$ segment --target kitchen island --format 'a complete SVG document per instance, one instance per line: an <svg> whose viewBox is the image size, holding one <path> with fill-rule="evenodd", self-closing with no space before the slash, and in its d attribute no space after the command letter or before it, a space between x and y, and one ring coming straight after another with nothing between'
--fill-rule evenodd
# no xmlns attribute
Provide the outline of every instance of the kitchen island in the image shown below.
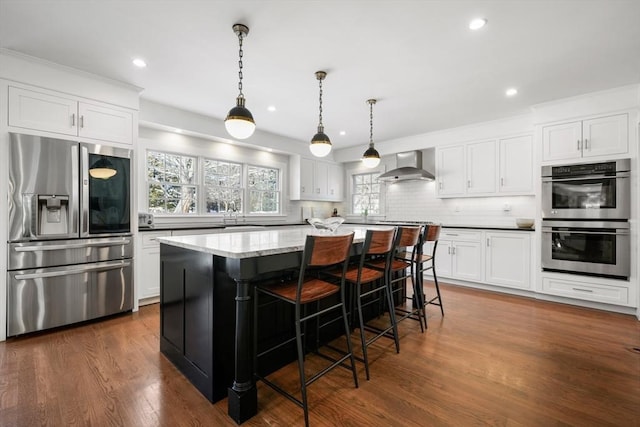
<svg viewBox="0 0 640 427"><path fill-rule="evenodd" d="M160 343L161 351L212 403L228 396L228 413L239 425L257 413L257 390L253 375L253 347L252 302L253 286L259 281L280 279L300 265L307 234L317 233L310 227L280 227L268 230L159 238L161 245ZM388 229L388 226L370 226L342 225L336 234L355 232L352 254L356 254L364 239L367 229ZM267 324L260 330L268 330L271 334L288 333L290 318L279 312L265 320Z"/></svg>

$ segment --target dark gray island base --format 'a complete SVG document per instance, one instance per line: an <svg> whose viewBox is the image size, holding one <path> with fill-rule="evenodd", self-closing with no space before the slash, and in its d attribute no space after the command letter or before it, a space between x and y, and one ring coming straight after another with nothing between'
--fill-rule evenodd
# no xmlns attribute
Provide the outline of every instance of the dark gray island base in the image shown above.
<svg viewBox="0 0 640 427"><path fill-rule="evenodd" d="M312 228L285 227L275 230L161 238L160 350L208 400L215 402L228 396L228 415L239 424L247 420L257 413L257 390L253 375L253 286L258 281L283 279L300 265L305 238ZM293 335L292 311L287 305L261 304L259 315L261 327L258 348L262 347L263 343L276 342ZM295 347L291 345L260 365L260 372L271 372L296 359ZM340 227L343 232L355 231L353 254L357 253L364 238L366 227ZM330 328L327 336L321 336L322 340L331 339L333 335ZM336 329L335 337L343 334L344 330Z"/></svg>

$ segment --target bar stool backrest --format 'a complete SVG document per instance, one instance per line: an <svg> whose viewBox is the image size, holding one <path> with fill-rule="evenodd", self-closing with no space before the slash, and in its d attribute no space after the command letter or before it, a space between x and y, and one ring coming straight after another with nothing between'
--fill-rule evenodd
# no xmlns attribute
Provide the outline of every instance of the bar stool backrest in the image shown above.
<svg viewBox="0 0 640 427"><path fill-rule="evenodd" d="M367 230L363 250L364 255L381 255L389 253L393 249L394 239L396 231L396 227L388 230Z"/></svg>
<svg viewBox="0 0 640 427"><path fill-rule="evenodd" d="M441 229L441 225L433 224L428 224L424 227L426 227L425 234L425 241L428 242L437 242L439 238L439 236Z"/></svg>
<svg viewBox="0 0 640 427"><path fill-rule="evenodd" d="M403 226L398 228L398 234L396 247L400 247L407 248L416 246L418 244L420 237L421 227L417 226Z"/></svg>
<svg viewBox="0 0 640 427"><path fill-rule="evenodd" d="M306 240L304 254L304 261L307 266L317 267L333 265L343 262L349 255L354 235L353 232L346 235L330 236L319 236L309 235Z"/></svg>

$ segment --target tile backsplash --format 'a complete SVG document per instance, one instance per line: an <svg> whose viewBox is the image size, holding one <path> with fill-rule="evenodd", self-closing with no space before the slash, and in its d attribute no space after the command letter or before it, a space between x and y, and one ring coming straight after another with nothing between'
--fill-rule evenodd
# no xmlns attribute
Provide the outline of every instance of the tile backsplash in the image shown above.
<svg viewBox="0 0 640 427"><path fill-rule="evenodd" d="M535 196L517 196L483 197L443 199L436 197L436 183L425 181L405 181L386 185L385 220L429 221L452 225L515 226L515 218L535 218L536 208Z"/></svg>

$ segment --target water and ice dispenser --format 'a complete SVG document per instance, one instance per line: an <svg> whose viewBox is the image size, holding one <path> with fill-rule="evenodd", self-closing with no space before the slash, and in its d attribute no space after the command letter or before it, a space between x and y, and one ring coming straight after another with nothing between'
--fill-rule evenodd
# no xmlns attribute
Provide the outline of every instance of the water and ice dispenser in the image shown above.
<svg viewBox="0 0 640 427"><path fill-rule="evenodd" d="M38 236L61 235L67 235L69 232L69 196L63 195L37 195L37 224L36 233Z"/></svg>

